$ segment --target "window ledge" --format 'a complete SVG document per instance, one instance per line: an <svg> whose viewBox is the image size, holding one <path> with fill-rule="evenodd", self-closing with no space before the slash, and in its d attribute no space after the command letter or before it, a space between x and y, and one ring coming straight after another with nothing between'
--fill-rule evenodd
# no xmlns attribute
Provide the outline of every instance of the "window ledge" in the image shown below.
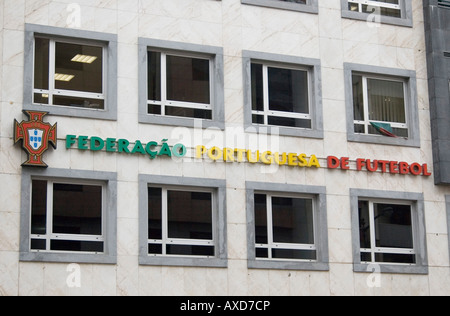
<svg viewBox="0 0 450 316"><path fill-rule="evenodd" d="M301 12L314 14L318 14L318 0L313 0L307 1L307 4L297 3L293 3L278 1L278 2L271 0L241 0L241 3L244 4L260 6L279 9Z"/></svg>

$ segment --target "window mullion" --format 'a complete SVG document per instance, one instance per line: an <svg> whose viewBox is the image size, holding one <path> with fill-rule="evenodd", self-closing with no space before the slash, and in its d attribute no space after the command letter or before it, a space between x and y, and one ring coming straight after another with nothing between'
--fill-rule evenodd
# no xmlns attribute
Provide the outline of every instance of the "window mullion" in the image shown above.
<svg viewBox="0 0 450 316"><path fill-rule="evenodd" d="M161 72L161 114L162 116L166 115L166 111L165 107L167 103L167 56L165 53L161 53L161 68L160 66Z"/></svg>
<svg viewBox="0 0 450 316"><path fill-rule="evenodd" d="M368 85L368 81L367 77L364 76L362 77L363 81L363 96L364 112L365 130L365 134L369 134L370 117L369 112L369 104Z"/></svg>
<svg viewBox="0 0 450 316"><path fill-rule="evenodd" d="M47 181L47 202L46 209L47 207L46 214L47 212L46 223L46 250L51 250L51 237L53 234L53 182L51 181Z"/></svg>
<svg viewBox="0 0 450 316"><path fill-rule="evenodd" d="M263 65L263 90L264 120L264 124L267 125L269 124L268 116L270 107L269 100L270 95L269 94L269 79L268 68L270 68L266 65Z"/></svg>
<svg viewBox="0 0 450 316"><path fill-rule="evenodd" d="M273 236L273 217L272 210L273 212L272 203L272 197L269 195L267 195L267 224L268 234L267 238L268 244L268 258L272 260L272 249L274 245Z"/></svg>
<svg viewBox="0 0 450 316"><path fill-rule="evenodd" d="M55 82L56 62L56 44L55 40L50 40L49 43L49 79L48 77L49 83L48 81L49 87L49 91L48 104L51 105L53 104L53 96L55 88Z"/></svg>
<svg viewBox="0 0 450 316"><path fill-rule="evenodd" d="M370 226L370 230L371 256L371 262L376 262L375 254L376 246L376 233L374 208L374 204L373 202L369 202L369 214Z"/></svg>
<svg viewBox="0 0 450 316"><path fill-rule="evenodd" d="M168 233L168 193L167 189L162 188L162 212L161 216L162 224L162 255L167 255L167 251Z"/></svg>

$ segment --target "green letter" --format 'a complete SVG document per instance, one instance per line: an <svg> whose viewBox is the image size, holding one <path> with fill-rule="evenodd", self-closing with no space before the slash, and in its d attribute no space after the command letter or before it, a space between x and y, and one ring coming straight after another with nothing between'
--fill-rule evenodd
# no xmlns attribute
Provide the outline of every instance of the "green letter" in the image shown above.
<svg viewBox="0 0 450 316"><path fill-rule="evenodd" d="M167 140L163 140L162 148L158 154L158 156L167 155L165 156L171 157L172 155L172 153L168 144L165 141Z"/></svg>
<svg viewBox="0 0 450 316"><path fill-rule="evenodd" d="M104 147L104 143L103 139L102 139L98 137L91 137L90 146L90 150L93 151L101 151ZM98 146L97 144L98 142Z"/></svg>
<svg viewBox="0 0 450 316"><path fill-rule="evenodd" d="M72 145L76 143L76 137L77 139L76 135L67 135L66 138L66 149L68 149L72 147Z"/></svg>
<svg viewBox="0 0 450 316"><path fill-rule="evenodd" d="M131 153L130 152L128 148L129 144L130 144L128 140L124 139L119 139L118 142L118 152L121 153L123 152L127 153Z"/></svg>
<svg viewBox="0 0 450 316"><path fill-rule="evenodd" d="M151 159L154 159L157 155L158 153L155 151L153 151L152 152L151 147L155 147L159 144L156 142L149 142L146 146L146 152L149 154Z"/></svg>
<svg viewBox="0 0 450 316"><path fill-rule="evenodd" d="M140 153L144 155L146 154L146 153L142 144L141 141L137 140L134 147L132 151L133 155L135 153Z"/></svg>
<svg viewBox="0 0 450 316"><path fill-rule="evenodd" d="M116 151L115 147L116 143L116 139L114 138L108 138L106 141L106 151L109 152L114 152Z"/></svg>
<svg viewBox="0 0 450 316"><path fill-rule="evenodd" d="M78 149L83 150L88 150L89 148L87 146L88 140L88 136L79 136L78 141Z"/></svg>
<svg viewBox="0 0 450 316"><path fill-rule="evenodd" d="M186 147L182 144L177 144L173 146L172 152L175 157L180 158L184 157L186 155L187 151Z"/></svg>

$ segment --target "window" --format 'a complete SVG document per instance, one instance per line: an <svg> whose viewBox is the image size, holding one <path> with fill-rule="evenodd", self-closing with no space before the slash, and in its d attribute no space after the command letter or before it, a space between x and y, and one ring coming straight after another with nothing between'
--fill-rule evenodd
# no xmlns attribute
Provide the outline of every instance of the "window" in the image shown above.
<svg viewBox="0 0 450 316"><path fill-rule="evenodd" d="M391 263L416 264L412 228L412 205L408 204L392 204L392 202L378 202L359 200L359 216L361 249L361 262L366 263Z"/></svg>
<svg viewBox="0 0 450 316"><path fill-rule="evenodd" d="M213 192L209 190L202 190L194 191L190 189L175 188L171 189L158 187L148 187L148 201L149 241L148 251L149 255L167 255L196 256L209 258L215 256L213 224L213 209L214 205L213 196Z"/></svg>
<svg viewBox="0 0 450 316"><path fill-rule="evenodd" d="M318 14L318 0L241 0L241 3L245 4L254 5L273 8L295 11Z"/></svg>
<svg viewBox="0 0 450 316"><path fill-rule="evenodd" d="M390 192L381 191L351 190L352 209L354 221L353 228L355 271L362 272L373 272L367 267L375 265L381 266L381 272L404 273L428 273L426 253L426 237L424 229L424 203L422 194Z"/></svg>
<svg viewBox="0 0 450 316"><path fill-rule="evenodd" d="M212 120L212 114L211 95L212 79L211 72L213 65L211 58L201 57L178 56L149 50L148 55L148 114L204 119Z"/></svg>
<svg viewBox="0 0 450 316"><path fill-rule="evenodd" d="M115 263L116 250L114 249L116 242L116 201L112 200L117 190L115 174L97 172L73 171L54 169L49 169L44 171L24 172L21 187L31 193L22 195L22 225L21 260L28 261L69 262L92 263Z"/></svg>
<svg viewBox="0 0 450 316"><path fill-rule="evenodd" d="M374 135L379 135L408 138L408 129L406 109L405 85L405 81L401 79L388 79L381 77L370 77L358 74L354 74L352 78L353 84L353 100L355 124L355 133L359 134Z"/></svg>
<svg viewBox="0 0 450 316"><path fill-rule="evenodd" d="M193 127L199 121L202 127L215 127L224 128L223 48L165 41L145 39L140 38L139 59L144 61L143 67L139 68L140 84L140 122L156 124Z"/></svg>
<svg viewBox="0 0 450 316"><path fill-rule="evenodd" d="M325 189L319 187L297 186L247 182L248 205L247 205L249 268L263 268L305 270L328 270L328 251Z"/></svg>
<svg viewBox="0 0 450 316"><path fill-rule="evenodd" d="M75 184L62 181L53 181L34 179L32 183L31 226L31 251L54 251L100 253L104 252L104 240L102 220L104 211L103 204L104 188L102 184L81 183Z"/></svg>
<svg viewBox="0 0 450 316"><path fill-rule="evenodd" d="M307 69L293 69L274 67L257 63L251 63L252 87L252 120L253 124L270 125L311 129L312 125L310 112L309 89L309 74Z"/></svg>
<svg viewBox="0 0 450 316"><path fill-rule="evenodd" d="M372 1L362 0L349 0L348 3L349 10L355 12L372 13L376 12L380 14L380 15L401 18L402 14L401 4L402 0L376 0Z"/></svg>
<svg viewBox="0 0 450 316"><path fill-rule="evenodd" d="M117 36L109 34L26 24L25 74L25 97L24 102L27 107L57 115L82 117L115 120L117 116Z"/></svg>
<svg viewBox="0 0 450 316"><path fill-rule="evenodd" d="M416 147L420 147L420 133L419 128L416 80L416 73L412 71L353 64L344 64L345 75L348 139L350 141L392 145Z"/></svg>
<svg viewBox="0 0 450 316"><path fill-rule="evenodd" d="M380 23L411 27L413 26L412 15L412 6L411 1L407 0L341 0L342 12L343 17L348 18L371 22Z"/></svg>
<svg viewBox="0 0 450 316"><path fill-rule="evenodd" d="M225 201L225 182L220 180L212 180L169 177L159 177L141 176L141 194L140 215L142 219L140 227L141 244L140 263L146 265L195 266L226 267L226 240Z"/></svg>
<svg viewBox="0 0 450 316"><path fill-rule="evenodd" d="M255 221L256 259L282 259L305 260L313 262L317 259L316 253L314 223L314 202L313 198L299 198L275 196L264 194L255 193Z"/></svg>
<svg viewBox="0 0 450 316"><path fill-rule="evenodd" d="M245 93L245 118L246 126L258 131L262 128L276 129L282 136L298 136L314 138L323 138L323 119L321 93L320 85L321 81L320 61L316 60L254 52L244 51L244 74L248 89Z"/></svg>
<svg viewBox="0 0 450 316"><path fill-rule="evenodd" d="M82 43L58 41L48 38L40 37L36 37L35 42L34 77L34 104L63 106L96 109L101 110L105 110L104 79L104 46L86 45Z"/></svg>

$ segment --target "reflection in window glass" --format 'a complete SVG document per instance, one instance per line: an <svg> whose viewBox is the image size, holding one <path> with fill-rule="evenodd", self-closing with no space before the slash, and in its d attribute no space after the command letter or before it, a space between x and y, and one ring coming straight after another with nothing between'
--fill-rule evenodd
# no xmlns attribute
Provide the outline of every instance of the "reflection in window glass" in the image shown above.
<svg viewBox="0 0 450 316"><path fill-rule="evenodd" d="M148 187L148 222L149 220L148 253L151 255L167 255L211 257L215 255L215 250L213 224L213 193L200 191L196 192L162 188Z"/></svg>
<svg viewBox="0 0 450 316"><path fill-rule="evenodd" d="M279 197L263 194L255 194L255 229L256 257L260 259L283 259L304 260L313 261L317 259L315 242L314 221L314 204L312 198L301 198Z"/></svg>
<svg viewBox="0 0 450 316"><path fill-rule="evenodd" d="M74 184L60 183L43 180L32 180L32 187L31 210L31 250L50 251L81 252L103 252L103 243L104 243L102 222L103 216L103 187L100 185Z"/></svg>

